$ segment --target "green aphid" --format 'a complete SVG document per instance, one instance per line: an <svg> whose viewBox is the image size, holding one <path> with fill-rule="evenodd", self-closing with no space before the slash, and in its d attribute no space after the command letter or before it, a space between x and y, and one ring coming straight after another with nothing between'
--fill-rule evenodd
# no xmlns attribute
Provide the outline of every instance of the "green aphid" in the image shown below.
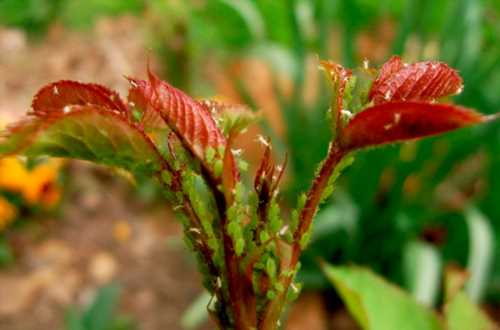
<svg viewBox="0 0 500 330"><path fill-rule="evenodd" d="M282 225L282 221L280 217L280 209L278 204L273 200L269 209L268 215L268 219L269 223L268 227L271 233L275 234L276 233L281 229Z"/></svg>
<svg viewBox="0 0 500 330"><path fill-rule="evenodd" d="M216 154L216 150L212 147L208 147L205 152L205 158L206 162L210 165L214 162Z"/></svg>
<svg viewBox="0 0 500 330"><path fill-rule="evenodd" d="M236 240L234 245L234 249L237 256L241 256L243 253L245 246L245 240L241 237L237 239Z"/></svg>
<svg viewBox="0 0 500 330"><path fill-rule="evenodd" d="M228 223L227 230L228 234L234 238L242 236L241 229L238 222L236 221L232 221Z"/></svg>
<svg viewBox="0 0 500 330"><path fill-rule="evenodd" d="M290 302L295 301L299 296L301 292L302 288L302 284L300 283L293 283L287 293L287 300Z"/></svg>
<svg viewBox="0 0 500 330"><path fill-rule="evenodd" d="M272 290L268 290L266 294L266 298L269 300L274 300L276 297L276 293Z"/></svg>
<svg viewBox="0 0 500 330"><path fill-rule="evenodd" d="M245 193L245 189L242 183L240 182L238 182L235 187L235 199L237 203L243 203L244 201Z"/></svg>
<svg viewBox="0 0 500 330"><path fill-rule="evenodd" d="M220 144L217 148L217 153L221 159L222 158L223 158L225 151L225 146L221 145Z"/></svg>
<svg viewBox="0 0 500 330"><path fill-rule="evenodd" d="M214 164L214 168L213 168L215 176L220 177L222 175L223 167L223 161L221 159L217 159Z"/></svg>
<svg viewBox="0 0 500 330"><path fill-rule="evenodd" d="M172 181L172 176L170 172L166 171L162 171L161 173L161 177L164 183L168 185L170 185Z"/></svg>
<svg viewBox="0 0 500 330"><path fill-rule="evenodd" d="M143 112L136 108L132 110L132 115L133 119L137 122L139 122L141 121L143 116Z"/></svg>
<svg viewBox="0 0 500 330"><path fill-rule="evenodd" d="M306 194L303 193L299 195L297 207L298 210L302 210L306 203L307 199L307 198Z"/></svg>
<svg viewBox="0 0 500 330"><path fill-rule="evenodd" d="M271 257L269 257L266 262L266 272L269 276L269 277L273 279L276 277L277 269L276 263L274 259Z"/></svg>
<svg viewBox="0 0 500 330"><path fill-rule="evenodd" d="M260 232L260 237L259 237L261 244L263 244L267 242L270 238L270 236L267 231L264 230Z"/></svg>
<svg viewBox="0 0 500 330"><path fill-rule="evenodd" d="M277 292L282 293L284 291L284 287L282 283L280 282L276 282L274 286L274 288L275 288Z"/></svg>
<svg viewBox="0 0 500 330"><path fill-rule="evenodd" d="M294 231L298 228L299 218L300 215L298 210L294 209L296 210L292 210L291 214L290 223L291 232L296 232Z"/></svg>
<svg viewBox="0 0 500 330"><path fill-rule="evenodd" d="M300 245L302 249L305 249L310 241L312 231L310 228L308 231L303 234L300 240Z"/></svg>
<svg viewBox="0 0 500 330"><path fill-rule="evenodd" d="M242 160L238 160L238 167L241 172L247 172L248 170L248 163L246 161Z"/></svg>

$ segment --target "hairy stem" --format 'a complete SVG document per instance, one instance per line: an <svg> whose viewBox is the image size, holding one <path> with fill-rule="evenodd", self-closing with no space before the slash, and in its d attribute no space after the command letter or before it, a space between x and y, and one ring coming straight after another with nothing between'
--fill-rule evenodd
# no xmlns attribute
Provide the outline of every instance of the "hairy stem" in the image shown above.
<svg viewBox="0 0 500 330"><path fill-rule="evenodd" d="M223 280L225 280L228 286L229 302L225 302L232 312L233 322L233 326L235 330L244 330L251 329L255 324L255 313L253 307L254 303L251 298L252 294L248 291L246 279L240 269L240 261L235 252L233 241L227 230L227 214L228 202L224 194L216 188L217 186L212 182L211 178L205 175L216 201L220 222L220 226L223 248L225 267L225 272Z"/></svg>
<svg viewBox="0 0 500 330"><path fill-rule="evenodd" d="M337 143L333 143L330 147L328 154L321 167L308 193L306 202L300 214L298 227L294 234L294 240L292 257L290 263L290 268L294 268L296 266L301 250L301 246L300 242L304 234L308 232L311 226L314 217L317 211L322 198L323 193L328 184L330 178L338 164L347 153L345 149L341 148Z"/></svg>
<svg viewBox="0 0 500 330"><path fill-rule="evenodd" d="M339 147L337 143L333 143L330 147L328 154L321 167L308 193L306 202L300 214L298 227L294 234L294 242L292 246L292 252L287 270L292 270L296 269L302 250L301 241L303 235L309 231L314 217L317 211L322 198L323 193L328 184L328 182L336 167L348 151ZM287 294L293 281L294 274L290 275L282 275L280 279L285 289L276 299L272 300L267 307L264 315L259 322L258 330L272 330L276 329L278 321L287 298Z"/></svg>

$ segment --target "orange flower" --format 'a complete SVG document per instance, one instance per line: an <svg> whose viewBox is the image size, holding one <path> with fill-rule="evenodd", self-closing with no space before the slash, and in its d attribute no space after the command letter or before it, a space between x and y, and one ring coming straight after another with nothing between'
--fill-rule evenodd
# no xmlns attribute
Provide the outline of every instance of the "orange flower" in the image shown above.
<svg viewBox="0 0 500 330"><path fill-rule="evenodd" d="M28 204L40 204L47 208L53 207L60 199L61 192L57 182L58 174L62 161L53 159L47 161L36 166L32 171L28 171L23 161L16 157L7 157L0 160L0 189L9 191L21 194Z"/></svg>
<svg viewBox="0 0 500 330"><path fill-rule="evenodd" d="M4 230L15 218L17 214L17 209L10 203L7 200L0 196L0 231Z"/></svg>
<svg viewBox="0 0 500 330"><path fill-rule="evenodd" d="M40 204L48 208L55 206L60 199L61 191L57 183L58 173L61 163L59 160L50 160L35 167L29 174L29 178L27 184L24 185L22 192L23 196L27 203L32 204Z"/></svg>
<svg viewBox="0 0 500 330"><path fill-rule="evenodd" d="M0 159L0 189L2 189L14 192L21 192L28 183L29 179L29 174L21 160L15 157L8 157Z"/></svg>

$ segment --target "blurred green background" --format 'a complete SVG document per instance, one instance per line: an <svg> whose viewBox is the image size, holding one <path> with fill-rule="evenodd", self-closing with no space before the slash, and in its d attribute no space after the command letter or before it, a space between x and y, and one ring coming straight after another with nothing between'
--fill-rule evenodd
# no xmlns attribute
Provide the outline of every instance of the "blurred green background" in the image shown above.
<svg viewBox="0 0 500 330"><path fill-rule="evenodd" d="M298 193L306 190L317 164L325 155L330 134L326 114L329 102L329 87L321 74L316 74L317 58L333 60L350 67L361 65L365 59L376 67L395 53L409 61L436 59L445 61L461 73L466 88L454 101L488 114L500 112L500 2L496 0L232 0L126 0L122 1L86 0L0 0L0 26L25 30L31 43L44 43L47 34L54 25L87 34L101 17L133 15L147 45L145 53L154 58L164 78L178 87L200 96L227 95L265 113L259 131L272 137L277 158L281 159L288 149L289 163L283 201L293 208ZM500 123L496 122L417 142L358 153L354 165L346 171L333 198L318 214L312 244L302 260L301 278L309 289L330 290L317 265L317 256L333 263L354 263L368 266L389 279L405 287L424 304L435 305L442 299L441 283L446 265L457 264L468 269L471 276L466 290L474 301L500 304L500 216ZM255 67L264 73L256 75Z"/></svg>

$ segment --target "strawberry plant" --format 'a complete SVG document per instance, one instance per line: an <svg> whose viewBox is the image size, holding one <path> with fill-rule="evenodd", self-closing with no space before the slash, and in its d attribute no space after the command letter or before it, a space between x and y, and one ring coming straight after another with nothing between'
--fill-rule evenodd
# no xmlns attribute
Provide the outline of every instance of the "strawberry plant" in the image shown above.
<svg viewBox="0 0 500 330"><path fill-rule="evenodd" d="M290 212L280 208L279 184L285 172L286 158L280 166L271 156L270 139L259 138L266 148L251 185L239 175L245 168L241 153L233 148L235 139L253 120L252 112L245 107L228 105L209 100L198 101L160 79L148 69L148 80L128 78L131 85L126 103L117 93L99 85L68 81L60 81L42 88L34 97L31 111L26 119L10 127L5 133L0 143L0 155L22 154L30 157L43 156L74 158L125 169L135 175L156 177L164 188L166 200L172 205L184 227L185 242L196 254L204 286L213 295L207 310L221 329L277 329L286 305L298 295L300 285L293 280L300 266L299 259L309 240L314 217L321 203L332 194L335 182L342 170L352 163L355 152L363 149L430 136L490 120L491 116L484 116L470 109L442 102L447 96L459 93L462 89L462 81L457 72L443 63L432 61L406 64L398 57L393 57L378 70L367 66L350 70L332 62L321 62L331 83L333 96L328 115L331 119L332 137L325 159L321 162L309 190L298 197L297 208ZM356 275L331 270L329 277L346 276L356 282Z"/></svg>

